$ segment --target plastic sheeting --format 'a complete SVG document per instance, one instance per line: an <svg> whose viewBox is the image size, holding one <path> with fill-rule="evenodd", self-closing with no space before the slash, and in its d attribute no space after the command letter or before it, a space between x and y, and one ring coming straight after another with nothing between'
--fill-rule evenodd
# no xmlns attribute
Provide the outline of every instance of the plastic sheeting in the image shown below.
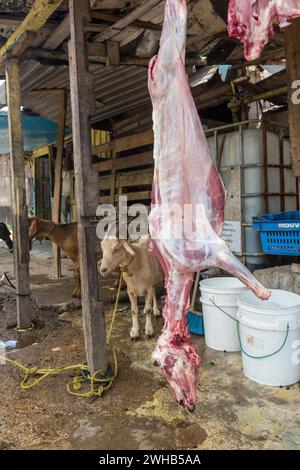
<svg viewBox="0 0 300 470"><path fill-rule="evenodd" d="M24 151L32 151L46 145L56 142L58 128L57 124L50 120L34 115L22 112L22 118L24 137ZM8 113L0 110L0 154L9 153L10 149L9 143L8 120ZM68 130L65 134L69 134Z"/></svg>

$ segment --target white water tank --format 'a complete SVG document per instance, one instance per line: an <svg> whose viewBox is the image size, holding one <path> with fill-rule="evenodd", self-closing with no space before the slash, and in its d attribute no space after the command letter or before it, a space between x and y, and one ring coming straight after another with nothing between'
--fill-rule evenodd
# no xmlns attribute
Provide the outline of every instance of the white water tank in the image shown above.
<svg viewBox="0 0 300 470"><path fill-rule="evenodd" d="M217 152L220 165L220 172L228 193L225 209L225 221L240 223L241 237L241 249L233 250L238 255L243 256L247 264L256 266L263 263L259 234L252 229L252 217L264 214L265 212L272 213L297 210L297 203L296 180L292 173L289 141L270 131L265 131L265 139L263 129L251 128L244 129L241 125L239 130L224 134L224 130L208 138L209 144L213 158L216 158ZM265 168L267 164L267 192L266 194ZM218 151L216 151L216 141L218 141Z"/></svg>

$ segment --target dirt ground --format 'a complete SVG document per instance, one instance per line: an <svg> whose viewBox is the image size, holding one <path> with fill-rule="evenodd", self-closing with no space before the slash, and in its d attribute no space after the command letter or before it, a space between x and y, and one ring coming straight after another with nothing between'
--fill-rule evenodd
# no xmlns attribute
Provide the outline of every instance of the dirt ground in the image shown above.
<svg viewBox="0 0 300 470"><path fill-rule="evenodd" d="M193 336L202 358L197 408L194 414L189 414L178 406L160 370L152 366L150 357L163 322L162 318L153 319L155 326L155 338L148 340L143 336L136 342L130 342L129 333L131 321L128 301L124 293L120 304L113 336L117 349L119 368L118 377L111 391L97 401L72 397L67 393L66 386L70 379L69 375L51 377L28 392L22 392L19 386L20 372L11 365L0 365L0 449L103 449L108 450L139 449L143 450L162 449L300 449L300 383L286 389L261 386L244 378L240 353L228 354L214 351L206 347L203 338ZM62 313L51 305L72 302L71 295L73 285L72 266L68 260L63 260L63 280L51 280L51 261L48 257L48 251L43 248L35 249L31 262L31 278L33 295L41 307L38 328L31 332L19 333L14 330L15 319L13 296L7 309L8 290L0 289L0 340L17 340L17 347L7 355L29 366L52 367L85 362L81 307ZM101 285L105 304L106 320L110 321L116 291L113 287L113 280L102 280ZM0 258L0 272L12 271L12 255L5 255ZM141 314L140 326L146 321Z"/></svg>

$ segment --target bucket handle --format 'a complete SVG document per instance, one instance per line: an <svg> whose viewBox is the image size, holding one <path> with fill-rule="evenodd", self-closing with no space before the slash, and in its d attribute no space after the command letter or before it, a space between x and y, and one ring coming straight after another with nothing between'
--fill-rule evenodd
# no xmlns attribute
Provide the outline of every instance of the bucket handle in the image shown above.
<svg viewBox="0 0 300 470"><path fill-rule="evenodd" d="M245 351L244 346L243 348L240 332L240 321L235 318L215 303L213 298L208 299L211 301L213 305L219 309L222 312L236 322L237 326L237 330L238 338L241 350L247 357L254 359L264 359L272 357L279 353L283 349L286 344L289 335L290 327L288 322L287 324L285 337L283 343L279 349L272 353L267 355L261 356L255 356L251 355Z"/></svg>

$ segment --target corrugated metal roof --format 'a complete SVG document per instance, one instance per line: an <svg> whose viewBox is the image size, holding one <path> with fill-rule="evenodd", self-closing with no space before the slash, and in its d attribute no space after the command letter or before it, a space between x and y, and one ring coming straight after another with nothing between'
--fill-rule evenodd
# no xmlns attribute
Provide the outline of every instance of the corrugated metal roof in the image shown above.
<svg viewBox="0 0 300 470"><path fill-rule="evenodd" d="M107 119L131 109L150 102L150 98L147 86L147 71L146 67L133 66L107 67L103 65L92 65L91 70L94 77L95 89L95 99L104 104L95 113L92 117L92 122L97 122ZM68 67L46 67L38 64L28 76L26 73L27 64L21 67L22 85L22 104L23 106L52 120L56 121L58 117L59 105L59 94L50 90L64 88L69 89L69 74ZM70 101L69 99L68 110L68 116L67 123L71 127L71 116ZM36 91L43 89L40 93Z"/></svg>
<svg viewBox="0 0 300 470"><path fill-rule="evenodd" d="M91 64L90 69L94 76L95 82L95 98L99 104L92 118L92 124L118 116L129 110L149 105L150 99L147 87L147 71L145 66L130 66L108 67L98 64ZM225 15L227 8L228 0L224 0L224 6L220 9L216 0L201 0L189 2L188 37L187 41L189 54L205 54L208 58L208 64L217 64L229 57L233 60L242 60L242 48L240 44L227 37ZM59 109L59 100L60 94L50 90L57 89L69 89L69 72L68 67L63 65L55 66L43 65L35 60L27 60L21 67L22 105L35 112L52 120L57 121ZM96 9L116 15L116 25L119 19L125 20L126 16L138 11L140 15L135 14L135 20L151 23L152 25L162 24L164 0L151 1L147 2L140 0L99 0L95 5ZM111 23L106 24L104 19L99 25L102 29L102 34L107 28L112 30L113 34L112 39L120 43L121 53L129 57L135 56L138 47L143 48L142 42L144 30L132 21L126 22L124 27L112 27ZM213 76L216 69L210 67L206 69L199 69L198 84L208 82ZM51 17L52 26L58 25L64 18L65 10L57 12L58 16ZM15 4L23 5L24 15L26 12L25 6L32 0L16 0ZM59 45L60 51L66 50L66 44L68 39L67 34ZM89 33L86 39L91 42L97 39L97 33ZM71 127L71 112L69 99L67 123ZM282 41L283 35L276 35L275 39L278 44ZM56 32L52 30L46 33L53 37ZM279 48L274 46L274 53L281 53ZM45 39L37 47L43 47ZM0 98L4 96L0 91Z"/></svg>

